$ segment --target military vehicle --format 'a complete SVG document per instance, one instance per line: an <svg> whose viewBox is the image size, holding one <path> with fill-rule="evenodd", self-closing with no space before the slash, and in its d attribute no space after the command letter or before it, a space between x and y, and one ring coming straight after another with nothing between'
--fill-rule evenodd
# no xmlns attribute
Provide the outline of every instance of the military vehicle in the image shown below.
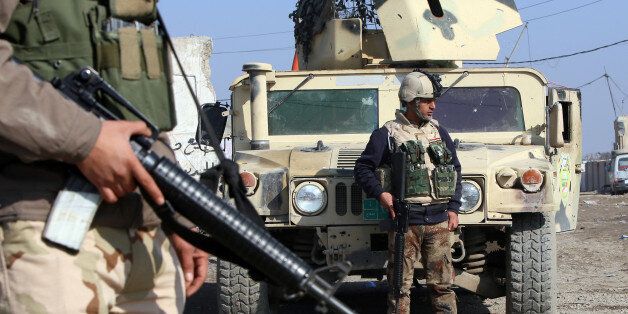
<svg viewBox="0 0 628 314"><path fill-rule="evenodd" d="M610 194L622 194L628 192L628 139L625 135L626 129L626 125L628 122L628 116L618 116L614 122L615 139L614 148L611 152L611 159L607 169L610 183Z"/></svg>
<svg viewBox="0 0 628 314"><path fill-rule="evenodd" d="M353 274L382 280L387 260L387 235L379 224L389 218L376 199L368 199L353 179L353 169L373 130L392 119L400 104L397 93L403 76L417 68L439 75L446 92L438 99L435 117L457 142L457 152L462 165L463 195L459 230L451 235L457 286L487 298L507 296L508 312L556 312L556 232L575 229L577 218L581 164L581 97L580 90L550 87L545 76L532 68L490 67L463 67L464 60L495 60L499 49L495 35L522 24L514 1L391 0L369 1L326 1L300 0L293 15L300 71L276 71L270 64L254 63L243 65L244 75L235 79L231 86L233 151L251 200L273 234L301 256L316 265L329 265L336 261L351 261ZM252 280L246 271L225 261L218 261L219 304L224 311L258 312L268 308L269 285ZM421 265L417 264L417 276L422 277Z"/></svg>

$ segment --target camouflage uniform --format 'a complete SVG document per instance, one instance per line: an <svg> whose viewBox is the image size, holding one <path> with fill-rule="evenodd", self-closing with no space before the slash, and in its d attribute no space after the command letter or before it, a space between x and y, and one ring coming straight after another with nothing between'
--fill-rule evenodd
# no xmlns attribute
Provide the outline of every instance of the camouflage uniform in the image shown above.
<svg viewBox="0 0 628 314"><path fill-rule="evenodd" d="M0 231L0 271L0 313L181 313L184 307L185 297L184 283L178 259L166 236L160 228L135 228L127 229L100 227L90 229L78 254L74 255L43 242L41 236L45 222L33 221L4 222Z"/></svg>
<svg viewBox="0 0 628 314"><path fill-rule="evenodd" d="M410 290L414 276L414 263L420 257L426 271L426 277L434 313L456 313L456 297L451 287L454 278L450 246L450 238L447 220L438 224L410 226L408 231L405 235L403 278L398 313L410 313ZM389 260L394 261L394 244L395 234L393 230L388 232L388 246ZM388 295L388 313L395 313L396 299L391 290ZM387 278L393 278L393 264L389 262L387 269Z"/></svg>
<svg viewBox="0 0 628 314"><path fill-rule="evenodd" d="M153 14L156 1L86 1L76 0L34 1L0 0L0 128L0 313L86 313L131 312L136 313L183 312L184 286L178 259L160 226L160 221L138 193L131 193L114 204L104 204L100 207L78 254L74 255L43 242L41 238L43 228L53 203L67 178L70 166L84 160L92 150L101 131L100 120L65 98L49 84L33 77L33 70L45 80L55 77L62 77L82 67L89 66L114 76L121 71L120 52L137 51L133 58L124 58L125 68L138 77L121 80L117 75L117 87L144 112L151 111L150 119L157 122L163 119L173 122L174 116L169 97L158 96L160 91L169 93L166 54L154 53L165 49L152 30L130 28L129 43L137 44L136 49L118 49L120 42L102 42L104 29L111 22L113 9L126 21L139 19ZM173 127L167 123L158 123L161 131ZM174 157L167 146L162 145L167 152L159 153ZM22 65L11 60L12 56L21 59ZM117 34L106 39L123 37Z"/></svg>
<svg viewBox="0 0 628 314"><path fill-rule="evenodd" d="M404 237L405 241L400 300L395 300L393 287L395 251L395 230L390 230L388 236L388 255L387 277L389 282L388 313L410 313L410 291L414 275L414 266L419 254L424 268L434 311L438 313L457 313L456 298L451 286L453 282L453 268L451 254L450 234L448 229L450 213L458 214L461 203L461 166L457 156L455 146L448 132L433 119L427 110L435 110L435 99L440 93L438 82L432 77L420 72L412 72L404 77L399 90L399 99L408 110L405 114L398 110L395 114L396 119L386 122L384 126L374 131L354 168L355 180L369 197L379 199L383 206L389 207L393 195L383 195L392 188L387 182L395 182L385 177L386 169L390 171L394 151L404 151L405 173L393 173L400 170L393 168L390 177L405 175L405 182L398 189L404 189L403 193L396 195L409 205L409 210L406 223L410 226ZM408 107L412 101L414 108ZM421 103L414 103L417 99Z"/></svg>

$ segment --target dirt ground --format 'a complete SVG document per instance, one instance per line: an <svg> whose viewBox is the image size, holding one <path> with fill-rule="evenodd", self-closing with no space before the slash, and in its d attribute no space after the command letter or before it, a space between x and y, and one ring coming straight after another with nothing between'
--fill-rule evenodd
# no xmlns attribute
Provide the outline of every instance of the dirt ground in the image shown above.
<svg viewBox="0 0 628 314"><path fill-rule="evenodd" d="M558 312L563 313L628 313L628 195L616 196L585 193L581 195L579 211L578 226L575 231L557 234L558 257ZM341 286L337 294L340 299L345 302L358 313L385 313L386 284L382 282L351 280ZM457 288L458 313L505 313L505 298L483 299ZM210 264L209 279L200 292L191 298L186 306L186 314L207 313L217 313L215 274L215 260ZM309 299L303 299L297 302L282 304L279 309L279 313L314 313L315 302ZM412 313L428 313L430 309L425 288L419 287L412 290Z"/></svg>

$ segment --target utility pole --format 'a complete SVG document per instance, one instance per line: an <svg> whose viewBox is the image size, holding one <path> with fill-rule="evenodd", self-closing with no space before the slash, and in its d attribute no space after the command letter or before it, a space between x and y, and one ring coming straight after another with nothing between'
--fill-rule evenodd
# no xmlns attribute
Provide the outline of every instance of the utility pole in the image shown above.
<svg viewBox="0 0 628 314"><path fill-rule="evenodd" d="M607 73L606 69L604 66L605 73L604 71L604 76L606 80L609 91L610 97L616 119L618 117L615 104L613 95L612 90L610 85L609 76Z"/></svg>

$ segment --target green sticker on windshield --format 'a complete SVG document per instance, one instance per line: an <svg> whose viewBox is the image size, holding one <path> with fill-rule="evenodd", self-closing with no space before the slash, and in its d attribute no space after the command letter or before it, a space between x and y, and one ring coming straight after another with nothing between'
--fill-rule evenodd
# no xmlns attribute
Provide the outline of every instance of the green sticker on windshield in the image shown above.
<svg viewBox="0 0 628 314"><path fill-rule="evenodd" d="M371 198L363 199L363 213L362 211L363 220L368 221L376 221L381 220L388 219L388 213L380 204L376 199Z"/></svg>

